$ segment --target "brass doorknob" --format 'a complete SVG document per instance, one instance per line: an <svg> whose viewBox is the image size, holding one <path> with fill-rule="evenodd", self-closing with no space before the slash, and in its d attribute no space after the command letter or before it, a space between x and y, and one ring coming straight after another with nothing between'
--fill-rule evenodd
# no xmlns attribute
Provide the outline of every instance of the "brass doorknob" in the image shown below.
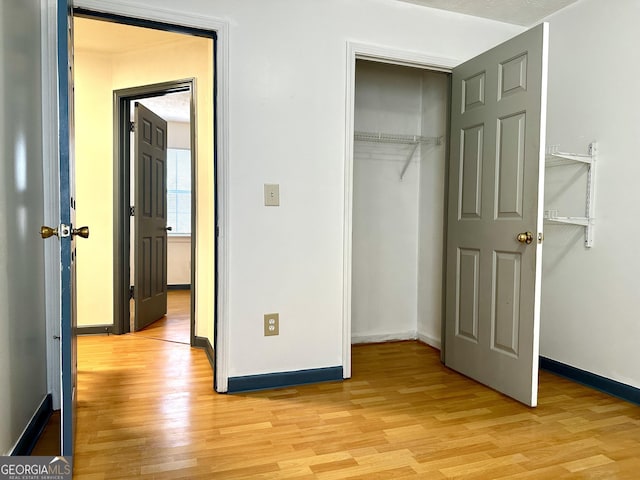
<svg viewBox="0 0 640 480"><path fill-rule="evenodd" d="M89 228L88 226L84 226L79 228L74 228L72 231L72 235L75 236L79 236L83 238L89 238Z"/></svg>
<svg viewBox="0 0 640 480"><path fill-rule="evenodd" d="M53 228L46 226L41 226L40 233L41 236L44 240L53 236L58 236L58 230L57 228Z"/></svg>
<svg viewBox="0 0 640 480"><path fill-rule="evenodd" d="M528 231L527 232L519 233L516 238L518 242L529 245L533 242L533 233Z"/></svg>

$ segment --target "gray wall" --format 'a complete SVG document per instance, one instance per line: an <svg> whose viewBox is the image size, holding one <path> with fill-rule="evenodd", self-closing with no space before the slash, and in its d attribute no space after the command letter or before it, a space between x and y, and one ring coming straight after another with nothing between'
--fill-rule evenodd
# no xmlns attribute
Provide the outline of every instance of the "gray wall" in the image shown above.
<svg viewBox="0 0 640 480"><path fill-rule="evenodd" d="M44 292L44 245L38 234L43 218L41 87L40 2L36 0L3 0L0 4L0 157L0 222L3 230L0 250L0 454L9 454L47 393Z"/></svg>

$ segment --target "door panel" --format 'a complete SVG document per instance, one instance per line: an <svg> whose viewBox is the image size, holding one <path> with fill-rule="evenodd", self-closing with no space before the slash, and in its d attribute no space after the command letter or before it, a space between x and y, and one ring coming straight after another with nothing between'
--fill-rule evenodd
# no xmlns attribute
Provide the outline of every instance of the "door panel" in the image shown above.
<svg viewBox="0 0 640 480"><path fill-rule="evenodd" d="M527 78L527 55L526 53L511 60L509 60L504 63L499 64L499 99L512 94L520 92L526 92L527 88L526 80Z"/></svg>
<svg viewBox="0 0 640 480"><path fill-rule="evenodd" d="M462 114L474 108L482 106L485 104L485 79L486 77L485 72L480 72L462 81L463 91Z"/></svg>
<svg viewBox="0 0 640 480"><path fill-rule="evenodd" d="M447 240L447 258L445 348L445 364L528 405L535 406L537 402L538 340L542 244L534 242L529 245L516 240L519 233L530 231L536 236L542 232L543 166L546 93L547 24L534 28L454 69L452 78L451 151Z"/></svg>
<svg viewBox="0 0 640 480"><path fill-rule="evenodd" d="M496 162L498 175L497 190L497 207L496 218L522 218L523 197L522 197L524 166L525 127L526 113L519 113L508 117L499 119Z"/></svg>
<svg viewBox="0 0 640 480"><path fill-rule="evenodd" d="M461 153L460 157L461 163L460 169L461 173L461 183L460 188L461 194L459 218L480 218L481 214L482 182L483 146L483 140L484 130L482 125L470 127L461 131Z"/></svg>
<svg viewBox="0 0 640 480"><path fill-rule="evenodd" d="M136 185L135 190L135 202L136 207L135 222L134 256L135 260L135 285L134 289L135 311L134 330L139 330L159 319L167 312L167 235L166 224L167 220L166 199L167 154L166 143L167 122L136 101L135 106L135 125L134 156Z"/></svg>
<svg viewBox="0 0 640 480"><path fill-rule="evenodd" d="M458 281L456 325L456 335L467 339L477 343L478 339L478 321L479 313L478 309L479 279L479 250L463 249L459 249L458 256L458 267L457 271Z"/></svg>
<svg viewBox="0 0 640 480"><path fill-rule="evenodd" d="M492 298L492 349L518 356L519 324L519 299L521 295L520 273L521 257L520 253L504 252L494 252L493 277L495 281L495 293Z"/></svg>

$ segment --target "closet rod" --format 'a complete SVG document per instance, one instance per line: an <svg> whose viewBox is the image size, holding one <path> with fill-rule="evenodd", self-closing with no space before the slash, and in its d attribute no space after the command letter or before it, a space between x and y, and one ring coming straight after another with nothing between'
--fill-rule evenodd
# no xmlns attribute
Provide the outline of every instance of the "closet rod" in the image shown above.
<svg viewBox="0 0 640 480"><path fill-rule="evenodd" d="M379 133L356 131L354 134L354 140L359 141L387 143L412 144L431 144L440 145L442 142L442 137L431 137L416 135L389 134L385 133Z"/></svg>

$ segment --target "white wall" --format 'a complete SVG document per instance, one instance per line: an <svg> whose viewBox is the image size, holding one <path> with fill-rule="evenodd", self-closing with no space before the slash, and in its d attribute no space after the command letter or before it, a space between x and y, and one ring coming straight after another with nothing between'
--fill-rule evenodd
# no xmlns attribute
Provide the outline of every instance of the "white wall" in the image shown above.
<svg viewBox="0 0 640 480"><path fill-rule="evenodd" d="M167 277L167 285L191 285L191 238L188 236L170 236L168 239Z"/></svg>
<svg viewBox="0 0 640 480"><path fill-rule="evenodd" d="M640 31L637 24L640 17L640 2L633 0L606 1L583 0L550 17L550 52L547 141L569 151L586 152L588 142L598 140L600 152L597 175L595 238L593 248L585 250L583 230L576 226L545 227L541 338L540 345L541 355L640 388L640 350L637 345L640 338L638 279L640 257L635 251L634 239L640 235L640 224L636 221L636 207L640 202L640 162L637 157L640 150L639 100L628 80L640 77L640 64L635 55L635 46L640 44ZM563 172L547 170L545 207L585 215L570 197L560 192L567 185L578 185L584 181L574 167ZM585 192L576 186L576 196Z"/></svg>
<svg viewBox="0 0 640 480"><path fill-rule="evenodd" d="M191 284L191 236L182 236L168 235L167 285L187 285ZM168 148L185 149L191 149L190 124L187 122L180 122L168 121L168 127L167 144Z"/></svg>
<svg viewBox="0 0 640 480"><path fill-rule="evenodd" d="M177 149L191 149L190 123L189 122L167 121L167 147Z"/></svg>
<svg viewBox="0 0 640 480"><path fill-rule="evenodd" d="M183 12L225 19L229 22L229 127L230 131L229 204L229 374L234 376L342 365L343 246L347 39L350 40L464 60L523 30L519 27L388 0L272 0L183 0L178 7ZM281 184L281 207L263 207L263 183ZM280 336L263 337L263 313L280 312ZM152 8L178 9L174 0L147 0L134 3Z"/></svg>
<svg viewBox="0 0 640 480"><path fill-rule="evenodd" d="M403 179L399 176L414 145L355 141L354 146L352 276L352 343L415 338L417 325L418 232L418 215L420 172L420 152L416 151ZM420 135L421 121L422 71L410 68L358 60L356 68L354 126L356 131L393 134Z"/></svg>
<svg viewBox="0 0 640 480"><path fill-rule="evenodd" d="M435 347L440 349L441 341L443 278L444 238L445 173L448 120L447 116L449 101L448 87L449 79L448 74L426 71L422 77L422 101L421 134L427 137L443 137L441 145L425 145L421 147L420 166L419 233L418 274L418 321L417 328L418 338Z"/></svg>

